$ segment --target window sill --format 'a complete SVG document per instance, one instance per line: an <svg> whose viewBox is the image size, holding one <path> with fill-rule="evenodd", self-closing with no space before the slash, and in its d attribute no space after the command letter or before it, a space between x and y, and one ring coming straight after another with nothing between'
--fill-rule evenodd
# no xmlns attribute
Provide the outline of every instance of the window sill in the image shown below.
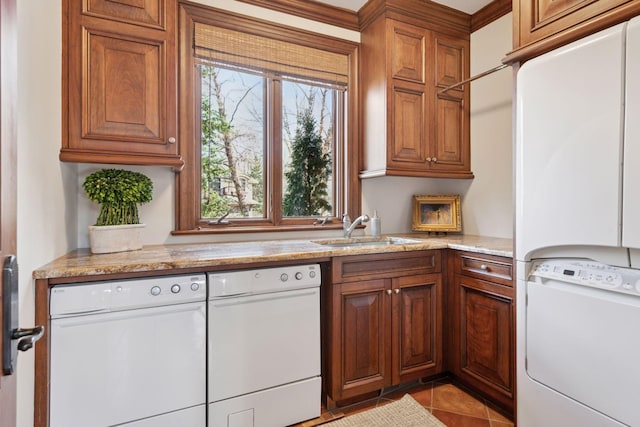
<svg viewBox="0 0 640 427"><path fill-rule="evenodd" d="M205 227L201 227L191 230L175 230L170 233L173 235L191 235L214 234L249 233L287 232L305 231L342 230L342 223L333 223L322 225L292 225L270 226L252 226L227 224L223 225L213 225ZM362 225L357 228L362 228Z"/></svg>

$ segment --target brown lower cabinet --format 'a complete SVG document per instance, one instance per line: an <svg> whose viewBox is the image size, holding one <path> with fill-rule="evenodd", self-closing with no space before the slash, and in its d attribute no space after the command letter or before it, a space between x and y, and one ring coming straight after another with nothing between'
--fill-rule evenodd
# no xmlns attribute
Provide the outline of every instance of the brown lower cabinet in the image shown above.
<svg viewBox="0 0 640 427"><path fill-rule="evenodd" d="M511 414L514 406L515 376L514 358L515 348L515 292L512 275L513 267L512 258L499 257L460 251L449 251L449 281L447 287L447 325L445 329L447 337L447 368L456 379L485 396Z"/></svg>
<svg viewBox="0 0 640 427"><path fill-rule="evenodd" d="M326 308L325 353L326 361L325 390L329 408L338 402L410 380L433 375L442 371L442 283L440 251L416 251L403 253L337 257L332 259L331 268L332 282L325 296Z"/></svg>
<svg viewBox="0 0 640 427"><path fill-rule="evenodd" d="M513 415L515 383L515 295L512 258L445 249L435 250L338 257L332 258L329 268L330 283L324 287L324 387L329 408L351 402L383 388L420 378L449 374L458 382L490 400L508 414Z"/></svg>

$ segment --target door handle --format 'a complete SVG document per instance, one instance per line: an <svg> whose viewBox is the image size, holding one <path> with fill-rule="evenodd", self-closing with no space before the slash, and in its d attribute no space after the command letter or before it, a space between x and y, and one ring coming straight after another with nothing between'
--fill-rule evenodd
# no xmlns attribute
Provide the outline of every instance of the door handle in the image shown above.
<svg viewBox="0 0 640 427"><path fill-rule="evenodd" d="M42 337L44 333L44 326L37 326L30 329L23 329L21 328L13 330L12 336L12 340L19 340L17 345L17 349L21 351L26 351L33 347L34 343Z"/></svg>
<svg viewBox="0 0 640 427"><path fill-rule="evenodd" d="M18 322L19 318L18 311L19 307L18 300L18 265L15 255L10 255L5 260L3 265L2 280L2 285L3 329L2 333L3 347L2 361L4 374L9 375L13 373L18 350L23 351L29 350L44 334L44 326L39 326L29 329L18 328Z"/></svg>

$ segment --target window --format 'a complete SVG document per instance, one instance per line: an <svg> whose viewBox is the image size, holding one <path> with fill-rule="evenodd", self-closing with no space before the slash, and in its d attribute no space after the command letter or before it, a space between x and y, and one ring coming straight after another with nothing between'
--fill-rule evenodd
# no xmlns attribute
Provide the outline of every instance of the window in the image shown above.
<svg viewBox="0 0 640 427"><path fill-rule="evenodd" d="M193 5L181 5L180 51L181 55L180 97L181 149L186 168L177 175L176 214L176 232L198 232L279 231L319 228L318 218L331 218L328 227L339 227L342 213L358 214L360 207L356 114L357 94L356 80L357 44L314 34Z"/></svg>

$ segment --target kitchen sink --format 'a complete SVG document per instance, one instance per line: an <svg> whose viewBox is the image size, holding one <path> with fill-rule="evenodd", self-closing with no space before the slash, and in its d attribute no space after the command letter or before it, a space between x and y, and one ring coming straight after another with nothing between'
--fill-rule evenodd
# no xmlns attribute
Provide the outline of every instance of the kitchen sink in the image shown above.
<svg viewBox="0 0 640 427"><path fill-rule="evenodd" d="M314 240L310 242L324 246L335 247L372 247L396 245L403 245L424 243L422 241L404 238L394 237L355 237L351 238L341 238L321 240Z"/></svg>

